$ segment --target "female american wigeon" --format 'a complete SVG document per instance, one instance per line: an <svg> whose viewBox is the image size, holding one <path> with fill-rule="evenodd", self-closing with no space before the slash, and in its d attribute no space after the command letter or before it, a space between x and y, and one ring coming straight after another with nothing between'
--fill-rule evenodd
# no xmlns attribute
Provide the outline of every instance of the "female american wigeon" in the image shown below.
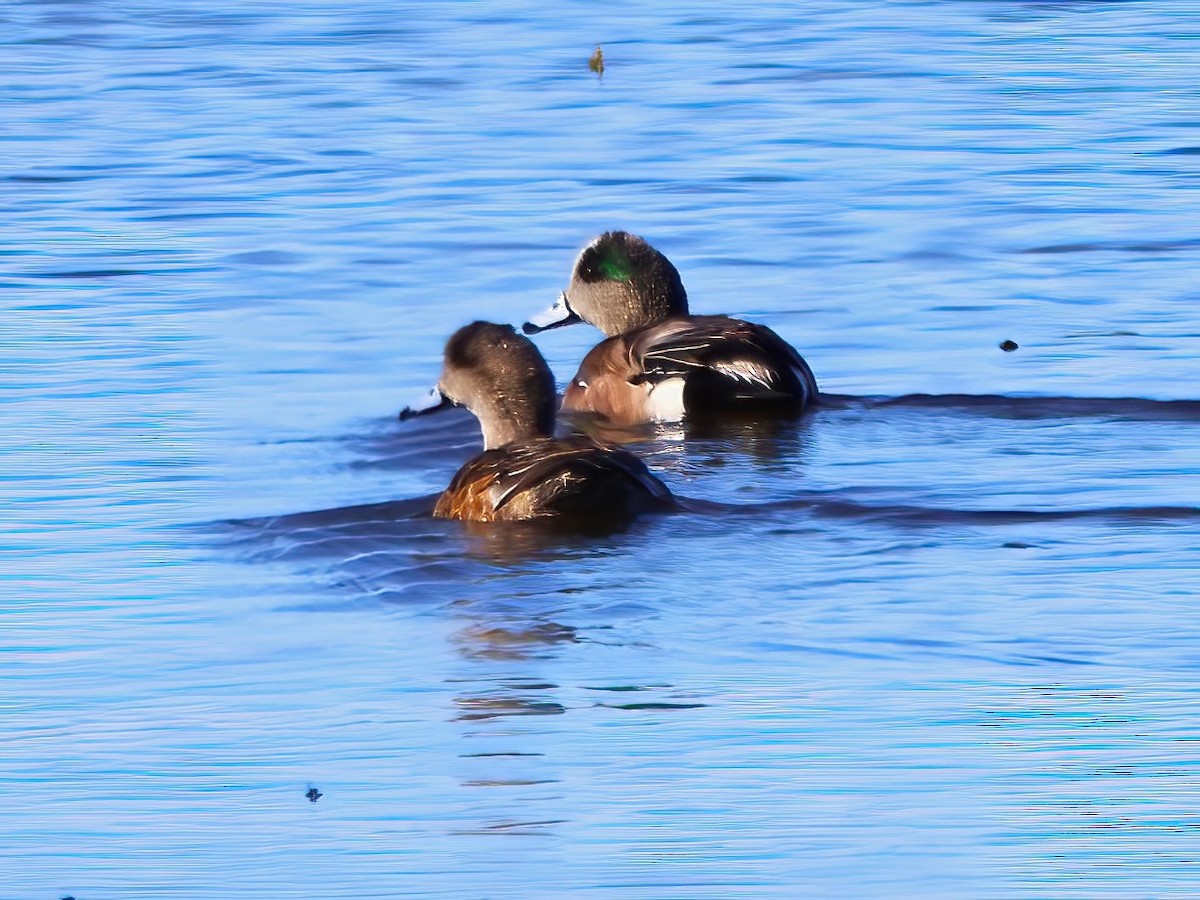
<svg viewBox="0 0 1200 900"><path fill-rule="evenodd" d="M627 520L640 512L671 507L674 501L668 489L630 452L581 436L554 438L555 386L551 371L536 347L510 326L478 321L457 330L445 346L443 370L437 386L424 404L403 410L402 419L453 403L465 406L480 420L485 450L461 467L435 504L435 517L482 522L523 520L553 517L589 524Z"/></svg>
<svg viewBox="0 0 1200 900"><path fill-rule="evenodd" d="M745 407L790 413L799 411L817 399L817 385L811 369L795 349L767 327L722 315L689 316L686 293L679 275L669 260L640 237L621 231L603 233L583 249L575 264L570 283L555 305L523 326L528 334L585 320L609 336L586 355L563 397L563 411L600 414L617 425L679 421L688 415Z"/></svg>

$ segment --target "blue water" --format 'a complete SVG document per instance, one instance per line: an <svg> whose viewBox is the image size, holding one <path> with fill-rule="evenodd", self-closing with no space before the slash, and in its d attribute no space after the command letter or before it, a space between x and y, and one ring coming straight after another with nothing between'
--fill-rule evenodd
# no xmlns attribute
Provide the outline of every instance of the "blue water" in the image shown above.
<svg viewBox="0 0 1200 900"><path fill-rule="evenodd" d="M8 238L0 249L3 318L0 541L0 898L459 897L1191 897L1200 892L1195 841L1200 830L1200 429L1198 20L1194 0L1104 2L518 3L11 2L0 13L0 204ZM445 336L474 317L517 322L557 296L580 246L611 227L642 233L678 265L696 311L736 313L769 325L804 352L829 397L798 425L751 424L704 434L667 429L630 445L691 507L606 538L555 538L517 528L480 533L426 517L433 496L479 445L475 421L461 412L400 424L394 412L435 377ZM599 334L583 326L538 336L561 384ZM586 65L600 43L604 74Z"/></svg>

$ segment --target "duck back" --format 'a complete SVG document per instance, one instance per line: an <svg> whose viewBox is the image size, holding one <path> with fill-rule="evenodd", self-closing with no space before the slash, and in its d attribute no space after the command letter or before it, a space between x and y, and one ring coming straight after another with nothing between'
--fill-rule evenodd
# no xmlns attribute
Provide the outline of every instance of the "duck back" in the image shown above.
<svg viewBox="0 0 1200 900"><path fill-rule="evenodd" d="M622 425L650 421L670 421L735 408L798 412L817 399L817 385L811 370L796 350L768 327L725 316L680 316L602 342L588 353L563 397L564 411L596 413Z"/></svg>
<svg viewBox="0 0 1200 900"><path fill-rule="evenodd" d="M643 512L670 508L673 502L670 492L632 453L582 436L563 438L538 437L486 451L463 465L438 500L433 513L436 517L485 522L554 518L592 524L625 521Z"/></svg>

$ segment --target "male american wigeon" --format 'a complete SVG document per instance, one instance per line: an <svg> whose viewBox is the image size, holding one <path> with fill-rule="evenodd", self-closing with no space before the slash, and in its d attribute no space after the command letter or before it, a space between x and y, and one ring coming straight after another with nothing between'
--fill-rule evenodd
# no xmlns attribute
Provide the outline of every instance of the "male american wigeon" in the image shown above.
<svg viewBox="0 0 1200 900"><path fill-rule="evenodd" d="M619 425L680 421L686 416L742 407L790 413L800 411L818 397L815 376L801 355L768 327L721 315L689 315L686 292L674 264L640 237L620 230L602 234L583 249L575 263L569 286L553 307L522 326L530 334L580 321L592 324L608 336L586 355L564 394L563 411L596 413Z"/></svg>
<svg viewBox="0 0 1200 900"><path fill-rule="evenodd" d="M670 508L674 503L671 493L634 454L584 436L554 438L556 388L551 371L537 348L510 326L478 321L457 330L445 346L443 371L436 387L425 403L401 411L401 420L451 403L466 406L480 421L485 450L461 467L435 504L435 517L483 522L523 520L554 517L586 524L624 521L644 511Z"/></svg>

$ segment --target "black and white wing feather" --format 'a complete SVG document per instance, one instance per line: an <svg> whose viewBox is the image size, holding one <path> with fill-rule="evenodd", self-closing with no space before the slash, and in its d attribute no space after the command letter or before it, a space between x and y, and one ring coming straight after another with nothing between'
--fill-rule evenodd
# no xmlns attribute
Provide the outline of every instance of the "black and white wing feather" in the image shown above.
<svg viewBox="0 0 1200 900"><path fill-rule="evenodd" d="M638 371L637 382L657 383L674 378L705 385L709 390L726 395L727 399L775 400L793 398L803 405L816 396L816 381L806 362L789 344L765 326L723 316L693 316L685 319L674 319L644 330L631 341L629 348L631 366Z"/></svg>

